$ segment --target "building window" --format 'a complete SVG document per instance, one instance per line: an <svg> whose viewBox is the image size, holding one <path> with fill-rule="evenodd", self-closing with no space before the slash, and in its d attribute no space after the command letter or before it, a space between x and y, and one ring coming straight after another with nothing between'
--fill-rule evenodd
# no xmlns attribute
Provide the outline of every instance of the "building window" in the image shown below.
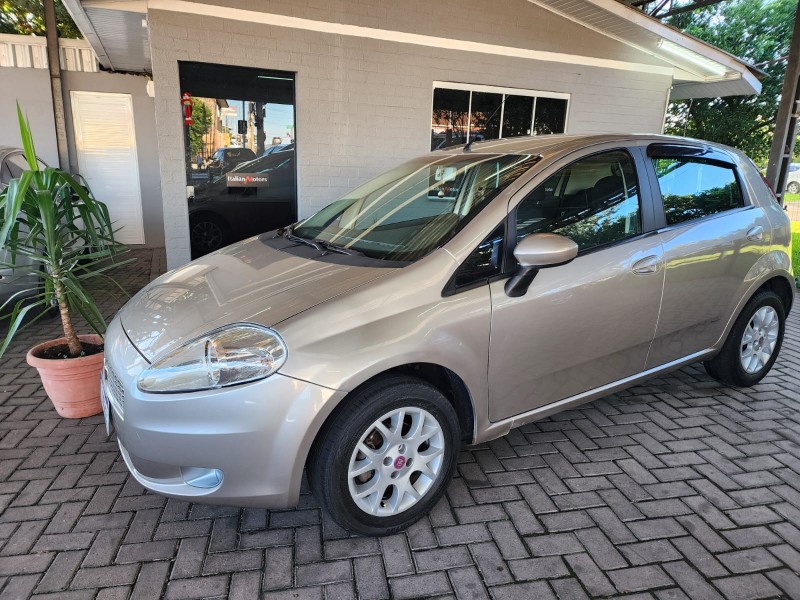
<svg viewBox="0 0 800 600"><path fill-rule="evenodd" d="M545 92L463 84L434 82L433 98L431 150L466 144L469 138L473 140L487 140L529 135L560 133L565 132L568 110L569 94Z"/></svg>

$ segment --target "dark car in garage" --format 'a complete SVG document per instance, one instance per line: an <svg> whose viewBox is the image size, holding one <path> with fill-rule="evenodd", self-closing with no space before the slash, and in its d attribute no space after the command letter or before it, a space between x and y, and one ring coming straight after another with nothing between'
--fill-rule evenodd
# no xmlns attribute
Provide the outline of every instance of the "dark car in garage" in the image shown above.
<svg viewBox="0 0 800 600"><path fill-rule="evenodd" d="M289 224L295 220L296 175L295 168L295 144L289 144L283 150L241 163L227 172L216 176L209 182L195 187L189 198L190 238L193 259L206 254L238 240Z"/></svg>

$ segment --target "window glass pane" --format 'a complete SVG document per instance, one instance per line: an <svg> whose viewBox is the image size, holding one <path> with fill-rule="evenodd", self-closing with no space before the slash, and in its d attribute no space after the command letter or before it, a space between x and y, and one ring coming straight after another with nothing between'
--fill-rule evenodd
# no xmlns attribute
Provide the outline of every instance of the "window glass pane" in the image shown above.
<svg viewBox="0 0 800 600"><path fill-rule="evenodd" d="M700 158L658 158L654 162L662 195L667 225L670 225L732 209L743 205L743 198L733 168L707 162Z"/></svg>
<svg viewBox="0 0 800 600"><path fill-rule="evenodd" d="M494 139L499 138L501 112L500 108L503 98L502 94L479 92L473 92L472 97L472 114L471 129L475 140Z"/></svg>
<svg viewBox="0 0 800 600"><path fill-rule="evenodd" d="M186 184L192 257L195 258L241 239L290 224L296 220L296 175L294 155L294 73L191 62L180 62L179 71L183 107Z"/></svg>
<svg viewBox="0 0 800 600"><path fill-rule="evenodd" d="M415 261L442 244L477 214L508 185L532 167L540 158L529 155L468 155L410 161L351 192L343 198L298 224L293 230L296 235L311 239L320 239L375 258L395 261Z"/></svg>
<svg viewBox="0 0 800 600"><path fill-rule="evenodd" d="M456 274L455 283L457 287L485 280L492 276L501 273L504 247L505 227L503 223L474 250L461 266Z"/></svg>
<svg viewBox="0 0 800 600"><path fill-rule="evenodd" d="M466 140L469 112L469 91L434 88L433 105L431 150L435 150L461 144L466 144Z"/></svg>
<svg viewBox="0 0 800 600"><path fill-rule="evenodd" d="M535 134L544 134L563 133L565 129L566 116L567 110L567 100L563 99L559 99L539 97L536 103L536 113L534 125Z"/></svg>
<svg viewBox="0 0 800 600"><path fill-rule="evenodd" d="M553 175L521 202L517 210L517 231L518 239L533 233L553 232L575 240L581 250L622 240L641 232L640 206L635 168L629 155L623 151L614 151L588 157L566 167Z"/></svg>
<svg viewBox="0 0 800 600"><path fill-rule="evenodd" d="M533 103L534 98L526 96L515 96L507 95L505 101L502 134L504 138L518 136L531 135Z"/></svg>

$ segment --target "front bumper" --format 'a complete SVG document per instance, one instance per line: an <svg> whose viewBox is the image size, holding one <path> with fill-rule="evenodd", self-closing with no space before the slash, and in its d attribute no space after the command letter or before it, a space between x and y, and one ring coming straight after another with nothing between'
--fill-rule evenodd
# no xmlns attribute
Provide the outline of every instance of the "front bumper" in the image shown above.
<svg viewBox="0 0 800 600"><path fill-rule="evenodd" d="M138 390L135 379L149 365L128 340L117 317L110 325L105 338L106 375L104 384L121 453L134 478L145 487L160 494L197 502L278 508L292 507L297 503L305 460L316 433L340 394L333 390L278 374L257 382L216 390L176 394L147 394Z"/></svg>

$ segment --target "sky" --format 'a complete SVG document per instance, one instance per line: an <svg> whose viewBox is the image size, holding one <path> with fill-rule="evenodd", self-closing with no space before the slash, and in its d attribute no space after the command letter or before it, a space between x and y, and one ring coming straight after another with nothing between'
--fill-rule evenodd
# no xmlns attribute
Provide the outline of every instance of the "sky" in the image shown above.
<svg viewBox="0 0 800 600"><path fill-rule="evenodd" d="M266 138L266 144L270 145L273 137L282 137L284 142L288 141L287 136L287 127L293 127L294 121L294 109L293 105L267 103L264 123L264 127ZM227 99L228 105L236 108L237 115L229 115L226 119L226 124L232 132L236 132L237 128L237 120L242 118L243 106L242 100ZM249 102L245 100L244 105L245 110L249 110Z"/></svg>

